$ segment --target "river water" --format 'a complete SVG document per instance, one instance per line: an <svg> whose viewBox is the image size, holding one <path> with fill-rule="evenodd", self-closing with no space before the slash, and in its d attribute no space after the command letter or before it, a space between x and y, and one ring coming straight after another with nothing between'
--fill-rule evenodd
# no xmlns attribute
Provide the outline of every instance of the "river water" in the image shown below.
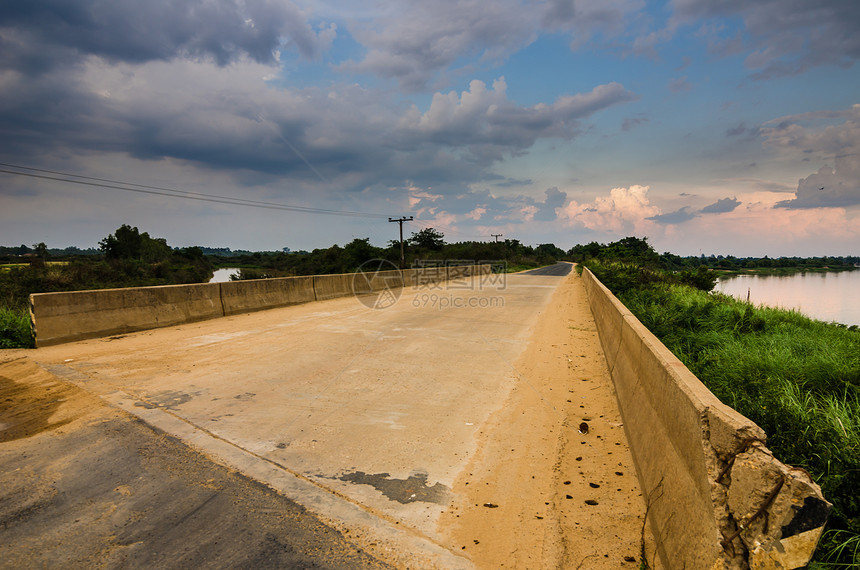
<svg viewBox="0 0 860 570"><path fill-rule="evenodd" d="M715 290L743 300L749 299L752 303L797 310L806 315L815 319L829 322L833 321L849 325L860 325L860 270L850 271L818 273L798 273L788 276L742 275L722 279L717 283Z"/></svg>
<svg viewBox="0 0 860 570"><path fill-rule="evenodd" d="M214 271L213 277L208 281L211 283L225 282L229 282L231 275L238 275L239 269L237 268L221 268Z"/></svg>

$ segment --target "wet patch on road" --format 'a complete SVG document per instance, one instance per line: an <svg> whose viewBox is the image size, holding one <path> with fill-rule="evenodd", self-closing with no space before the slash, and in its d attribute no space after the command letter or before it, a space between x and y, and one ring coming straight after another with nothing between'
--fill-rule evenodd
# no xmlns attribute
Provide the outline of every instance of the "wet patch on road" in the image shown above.
<svg viewBox="0 0 860 570"><path fill-rule="evenodd" d="M450 490L444 485L438 482L430 487L427 483L428 474L423 472L417 472L405 479L390 478L389 473L369 474L359 471L340 475L339 480L359 484L371 485L390 499L405 504L416 502L426 502L440 504L447 504Z"/></svg>
<svg viewBox="0 0 860 570"><path fill-rule="evenodd" d="M172 409L190 401L196 396L200 394L198 393L191 394L175 390L171 390L152 395L148 399L149 403L162 408Z"/></svg>

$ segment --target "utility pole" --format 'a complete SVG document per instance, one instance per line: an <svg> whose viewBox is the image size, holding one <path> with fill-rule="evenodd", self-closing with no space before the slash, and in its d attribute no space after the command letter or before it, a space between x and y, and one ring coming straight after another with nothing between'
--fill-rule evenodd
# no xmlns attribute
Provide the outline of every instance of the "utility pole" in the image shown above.
<svg viewBox="0 0 860 570"><path fill-rule="evenodd" d="M401 255L400 268L403 269L405 268L405 253L403 235L403 222L407 221L411 221L414 219L412 215L408 217L394 218L388 218L388 222L395 222L399 223L400 237L400 245Z"/></svg>
<svg viewBox="0 0 860 570"><path fill-rule="evenodd" d="M491 234L491 236L495 238L495 242L498 242L498 238L503 236L503 234Z"/></svg>

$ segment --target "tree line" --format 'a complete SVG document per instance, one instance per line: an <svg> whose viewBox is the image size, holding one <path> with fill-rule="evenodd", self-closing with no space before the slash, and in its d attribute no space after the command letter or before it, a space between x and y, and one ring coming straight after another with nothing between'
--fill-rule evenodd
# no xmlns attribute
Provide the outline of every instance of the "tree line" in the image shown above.
<svg viewBox="0 0 860 570"><path fill-rule="evenodd" d="M392 239L385 247L373 246L368 238L357 238L346 244L294 252L285 247L282 251L266 252L234 251L227 248L171 247L166 240L125 224L99 242L99 248L82 249L75 247L52 249L41 243L32 246L0 247L0 306L24 307L30 293L107 288L207 282L217 267L241 267L240 279L353 272L370 260L384 259L395 265L400 265L400 242ZM529 246L516 239L486 242L475 241L447 242L443 233L431 227L411 234L405 244L405 267L428 261L499 262L507 265L508 270L520 270L551 264L561 260L586 263L590 260L608 260L633 263L640 269L627 271L628 280L648 279L649 271L655 269L673 272L678 278L705 290L712 288L717 271L740 271L754 269L786 270L845 269L860 265L860 257L801 257L760 258L725 256L680 256L669 253L658 254L645 238L628 237L606 244L595 242L576 245L566 251L551 243Z"/></svg>

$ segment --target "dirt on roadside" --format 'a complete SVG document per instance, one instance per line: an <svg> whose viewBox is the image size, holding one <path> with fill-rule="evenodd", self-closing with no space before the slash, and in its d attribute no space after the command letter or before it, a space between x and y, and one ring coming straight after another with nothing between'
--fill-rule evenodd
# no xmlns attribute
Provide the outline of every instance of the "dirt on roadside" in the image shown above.
<svg viewBox="0 0 860 570"><path fill-rule="evenodd" d="M645 510L611 381L581 278L572 272L556 291L547 311L541 315L528 348L511 367L518 380L505 406L496 412L479 435L478 451L468 468L456 481L453 490L456 501L440 520L440 531L480 568L639 568L642 549L642 533Z"/></svg>

